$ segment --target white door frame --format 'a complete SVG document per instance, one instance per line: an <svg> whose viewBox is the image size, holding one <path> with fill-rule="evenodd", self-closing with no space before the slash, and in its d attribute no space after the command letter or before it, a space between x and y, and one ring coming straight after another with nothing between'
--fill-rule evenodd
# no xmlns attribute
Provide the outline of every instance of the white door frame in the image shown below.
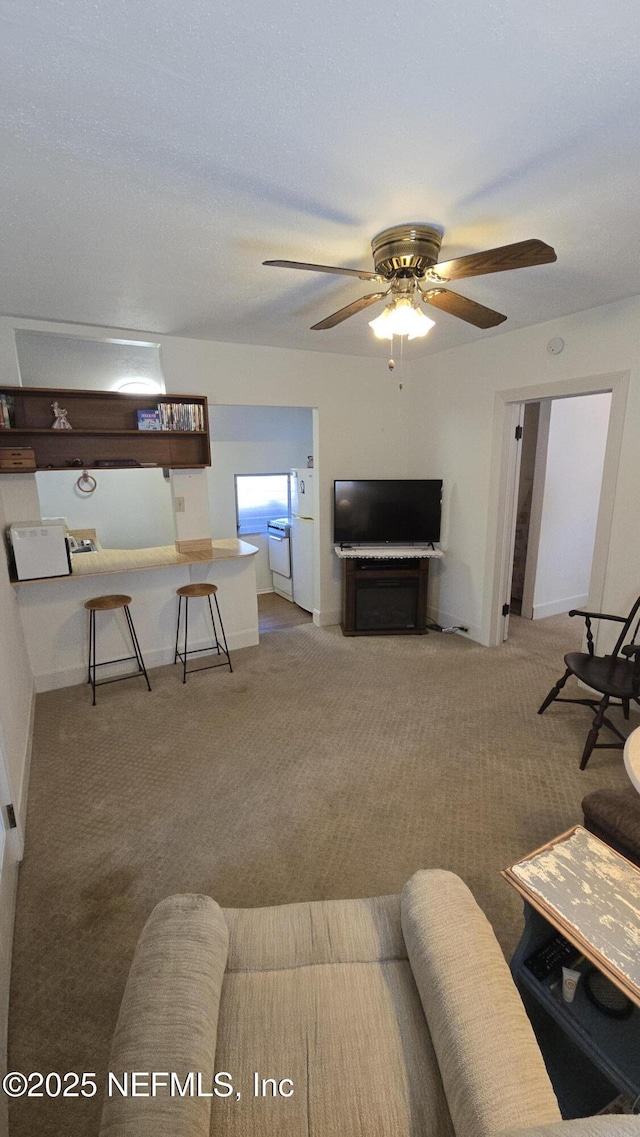
<svg viewBox="0 0 640 1137"><path fill-rule="evenodd" d="M549 437L552 399L539 401L538 429L535 452L530 514L521 609L521 615L527 619L533 619L535 586L542 522L542 512L546 479L548 443Z"/></svg>
<svg viewBox="0 0 640 1137"><path fill-rule="evenodd" d="M506 580L513 566L508 565L508 547L511 541L515 524L512 477L519 445L515 438L514 404L607 392L612 395L588 602L592 610L601 611L621 445L629 384L629 370L506 390L495 394L490 500L493 504L485 567L485 623L482 642L493 647L503 642L505 625L502 609L505 594L511 582Z"/></svg>
<svg viewBox="0 0 640 1137"><path fill-rule="evenodd" d="M499 631L500 643L508 639L509 613L515 545L518 491L522 449L522 434L524 418L524 403L513 402L507 405L505 418L504 457L506 469L505 478L505 498L502 535L502 562L500 574L503 581L502 600L500 611L501 626Z"/></svg>

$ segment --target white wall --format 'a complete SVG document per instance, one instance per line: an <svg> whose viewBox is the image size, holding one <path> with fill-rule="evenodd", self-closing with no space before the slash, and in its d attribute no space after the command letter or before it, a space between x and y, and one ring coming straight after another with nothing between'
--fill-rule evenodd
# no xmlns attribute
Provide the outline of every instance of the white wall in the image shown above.
<svg viewBox="0 0 640 1137"><path fill-rule="evenodd" d="M9 794L15 808L21 833L25 826L31 746L32 719L34 702L34 685L15 593L9 582L5 557L0 555L0 602L1 622L0 649L0 750L4 757ZM17 882L17 859L22 851L13 838L8 838L0 882L0 1068L6 1070L6 1035L15 897ZM6 1122L6 1100L0 1102L0 1130ZM4 532L6 520L0 499L0 533Z"/></svg>
<svg viewBox="0 0 640 1137"><path fill-rule="evenodd" d="M583 607L587 603L611 401L609 392L598 395L552 400L551 406L533 606L533 619L569 611L572 607Z"/></svg>
<svg viewBox="0 0 640 1137"><path fill-rule="evenodd" d="M398 477L407 476L407 440L409 401L389 374L384 355L378 360L282 349L167 338L162 340L162 356L167 389L178 393L192 391L206 393L211 404L317 407L317 431L313 451L319 478L319 523L317 529L316 562L320 569L315 598L315 619L320 623L339 623L341 608L341 567L332 549L332 487L334 478Z"/></svg>
<svg viewBox="0 0 640 1137"><path fill-rule="evenodd" d="M0 555L0 605L2 628L0 638L0 725L10 784L14 797L14 804L23 826L26 812L26 781L28 777L28 759L30 751L30 726L33 707L34 685L15 590L9 582L6 556ZM0 499L0 532L4 533L6 522L2 501Z"/></svg>
<svg viewBox="0 0 640 1137"><path fill-rule="evenodd" d="M167 390L179 393L204 392L212 405L305 406L318 408L314 455L319 477L319 520L317 553L320 570L316 601L318 623L339 621L341 589L339 565L332 551L332 483L334 478L399 477L444 477L443 545L448 555L431 574L430 607L448 623L465 623L479 642L490 642L491 602L498 515L496 482L503 417L500 392L531 388L534 397L552 396L554 385L628 370L630 382L611 521L610 546L601 601L610 611L627 611L638 589L633 565L640 563L640 529L637 505L637 438L640 434L640 299L635 298L505 334L494 335L411 364L401 390L382 357L378 360L159 336ZM4 318L0 319L0 370L6 381L18 383L14 328L63 332L85 338L132 338L132 332ZM554 357L545 349L550 337L564 338L565 350Z"/></svg>
<svg viewBox="0 0 640 1137"><path fill-rule="evenodd" d="M235 488L234 475L239 474L286 473L291 467L305 466L313 446L313 422L311 409L298 407L245 407L218 406L210 408L212 464L209 472L209 496L211 508L213 538L236 536ZM259 548L255 561L258 591L270 591L274 584L268 561L267 537L262 534L242 534L249 542Z"/></svg>
<svg viewBox="0 0 640 1137"><path fill-rule="evenodd" d="M640 562L640 531L637 486L637 440L640 435L640 298L635 298L505 334L494 336L411 364L411 398L410 463L412 476L444 477L443 547L447 555L433 576L430 598L432 613L444 623L467 623L473 637L487 644L492 638L491 607L497 541L499 471L505 409L501 393L530 389L533 397L552 397L555 385L579 384L586 377L603 391L608 385L598 377L629 372L629 387L615 481L608 554L602 594L595 598L605 611L626 613L638 592L637 566ZM566 349L554 357L546 349L551 337L563 337Z"/></svg>
<svg viewBox="0 0 640 1137"><path fill-rule="evenodd" d="M48 333L38 330L17 330L16 335L16 348L21 381L23 386L38 387L114 390L126 379L151 380L162 392L165 388L158 345L149 343L115 342L102 342L89 338Z"/></svg>
<svg viewBox="0 0 640 1137"><path fill-rule="evenodd" d="M89 471L98 484L92 494L83 493L75 486L82 471L42 471L35 474L42 517L64 517L71 529L95 528L100 542L104 548L130 549L168 545L174 543L174 524L170 484L159 469L95 470Z"/></svg>
<svg viewBox="0 0 640 1137"><path fill-rule="evenodd" d="M172 393L206 393L210 405L237 405L317 408L317 433L313 449L319 480L319 518L316 551L319 574L315 599L315 617L318 623L339 623L341 604L341 569L332 547L332 486L334 478L401 477L409 475L407 444L409 416L412 408L406 379L402 391L397 380L388 371L384 351L376 359L159 336L166 389ZM15 331L17 327L40 331L60 331L85 338L145 338L144 333L0 317L0 371L6 383L19 383L15 347Z"/></svg>

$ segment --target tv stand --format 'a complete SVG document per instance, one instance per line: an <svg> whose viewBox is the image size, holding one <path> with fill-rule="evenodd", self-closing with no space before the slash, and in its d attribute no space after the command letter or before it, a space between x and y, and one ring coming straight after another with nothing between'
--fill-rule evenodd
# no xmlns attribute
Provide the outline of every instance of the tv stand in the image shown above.
<svg viewBox="0 0 640 1137"><path fill-rule="evenodd" d="M341 627L344 635L427 634L426 616L429 560L443 558L443 551L423 546L386 546L335 547L336 554L343 562L343 614Z"/></svg>
<svg viewBox="0 0 640 1137"><path fill-rule="evenodd" d="M444 556L442 550L435 548L433 542L429 542L422 545L396 545L386 544L374 546L370 545L349 545L343 544L334 546L335 554L341 559L353 558L366 559L393 559L434 558L439 559Z"/></svg>

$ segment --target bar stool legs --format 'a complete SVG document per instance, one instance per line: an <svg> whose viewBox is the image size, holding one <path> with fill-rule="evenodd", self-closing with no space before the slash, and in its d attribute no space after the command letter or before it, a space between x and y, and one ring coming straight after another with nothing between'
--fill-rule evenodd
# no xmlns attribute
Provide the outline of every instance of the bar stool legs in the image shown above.
<svg viewBox="0 0 640 1137"><path fill-rule="evenodd" d="M231 662L217 597L217 586L209 583L186 585L176 590L179 599L174 660L174 664L181 660L183 668L183 683L186 683L187 674L196 671L200 671L228 665L230 672L234 672ZM213 633L213 639L212 646L198 649L188 649L188 608L189 600L202 597L207 597ZM191 672L187 672L187 662L188 656L214 651L218 657L225 656L214 663L191 669ZM180 628L183 598L185 602L183 626L183 651L179 651ZM212 595L214 599L221 637L219 639L211 599Z"/></svg>
<svg viewBox="0 0 640 1137"><path fill-rule="evenodd" d="M141 676L145 679L149 692L151 688L129 607L131 600L130 596L114 594L100 597L96 597L85 602L84 606L89 612L89 642L88 673L87 682L92 686L92 705L96 706L96 687L102 685L135 677ZM123 608L134 652L134 655L100 662L96 662L96 612L114 610ZM136 660L138 670L130 674L117 676L97 682L96 677L97 668L111 664L131 660Z"/></svg>

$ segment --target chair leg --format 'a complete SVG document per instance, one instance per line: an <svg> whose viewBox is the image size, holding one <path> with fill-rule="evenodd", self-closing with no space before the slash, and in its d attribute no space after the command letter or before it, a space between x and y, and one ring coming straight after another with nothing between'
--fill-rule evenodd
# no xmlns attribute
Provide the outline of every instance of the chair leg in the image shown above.
<svg viewBox="0 0 640 1137"><path fill-rule="evenodd" d="M213 615L212 605L211 600L211 596L208 596L207 598L210 611L210 616L212 625L214 646L216 651L217 655L221 654L221 646L218 637L215 622Z"/></svg>
<svg viewBox="0 0 640 1137"><path fill-rule="evenodd" d="M134 626L128 605L124 605L124 610L136 658L138 665L138 669L144 676L149 693L152 691L151 687Z"/></svg>
<svg viewBox="0 0 640 1137"><path fill-rule="evenodd" d="M234 672L233 671L225 633L220 611L217 595L214 594L214 599L219 622L220 624L221 633L224 646L224 651L227 657L230 673ZM216 642L217 640L217 632L216 634ZM213 619L213 612L212 614L212 621ZM215 631L215 624L214 629Z"/></svg>
<svg viewBox="0 0 640 1137"><path fill-rule="evenodd" d="M89 639L88 662L88 672L87 683L91 684L91 672L92 650L92 638L93 630L92 611L90 610L88 614L89 616Z"/></svg>
<svg viewBox="0 0 640 1137"><path fill-rule="evenodd" d="M571 674L571 671L568 667L563 677L556 683L547 696L540 707L537 713L542 714L558 695L566 683Z"/></svg>
<svg viewBox="0 0 640 1137"><path fill-rule="evenodd" d="M92 688L92 705L96 706L96 615L95 610L90 610L90 662L89 666L90 674L90 680Z"/></svg>
<svg viewBox="0 0 640 1137"><path fill-rule="evenodd" d="M179 635L180 621L182 601L182 596L179 595L178 600L179 598L176 632L176 637L174 657L174 665L178 660L178 649Z"/></svg>
<svg viewBox="0 0 640 1137"><path fill-rule="evenodd" d="M623 711L623 715L625 720L629 720L630 708L630 700L626 699L622 700Z"/></svg>
<svg viewBox="0 0 640 1137"><path fill-rule="evenodd" d="M189 597L187 596L185 600L184 638L183 670L183 684L186 684L187 668L188 631L188 609Z"/></svg>
<svg viewBox="0 0 640 1137"><path fill-rule="evenodd" d="M609 695L605 695L598 706L593 721L592 726L586 741L580 764L580 770L584 770L597 741L598 735L603 722L610 699Z"/></svg>

